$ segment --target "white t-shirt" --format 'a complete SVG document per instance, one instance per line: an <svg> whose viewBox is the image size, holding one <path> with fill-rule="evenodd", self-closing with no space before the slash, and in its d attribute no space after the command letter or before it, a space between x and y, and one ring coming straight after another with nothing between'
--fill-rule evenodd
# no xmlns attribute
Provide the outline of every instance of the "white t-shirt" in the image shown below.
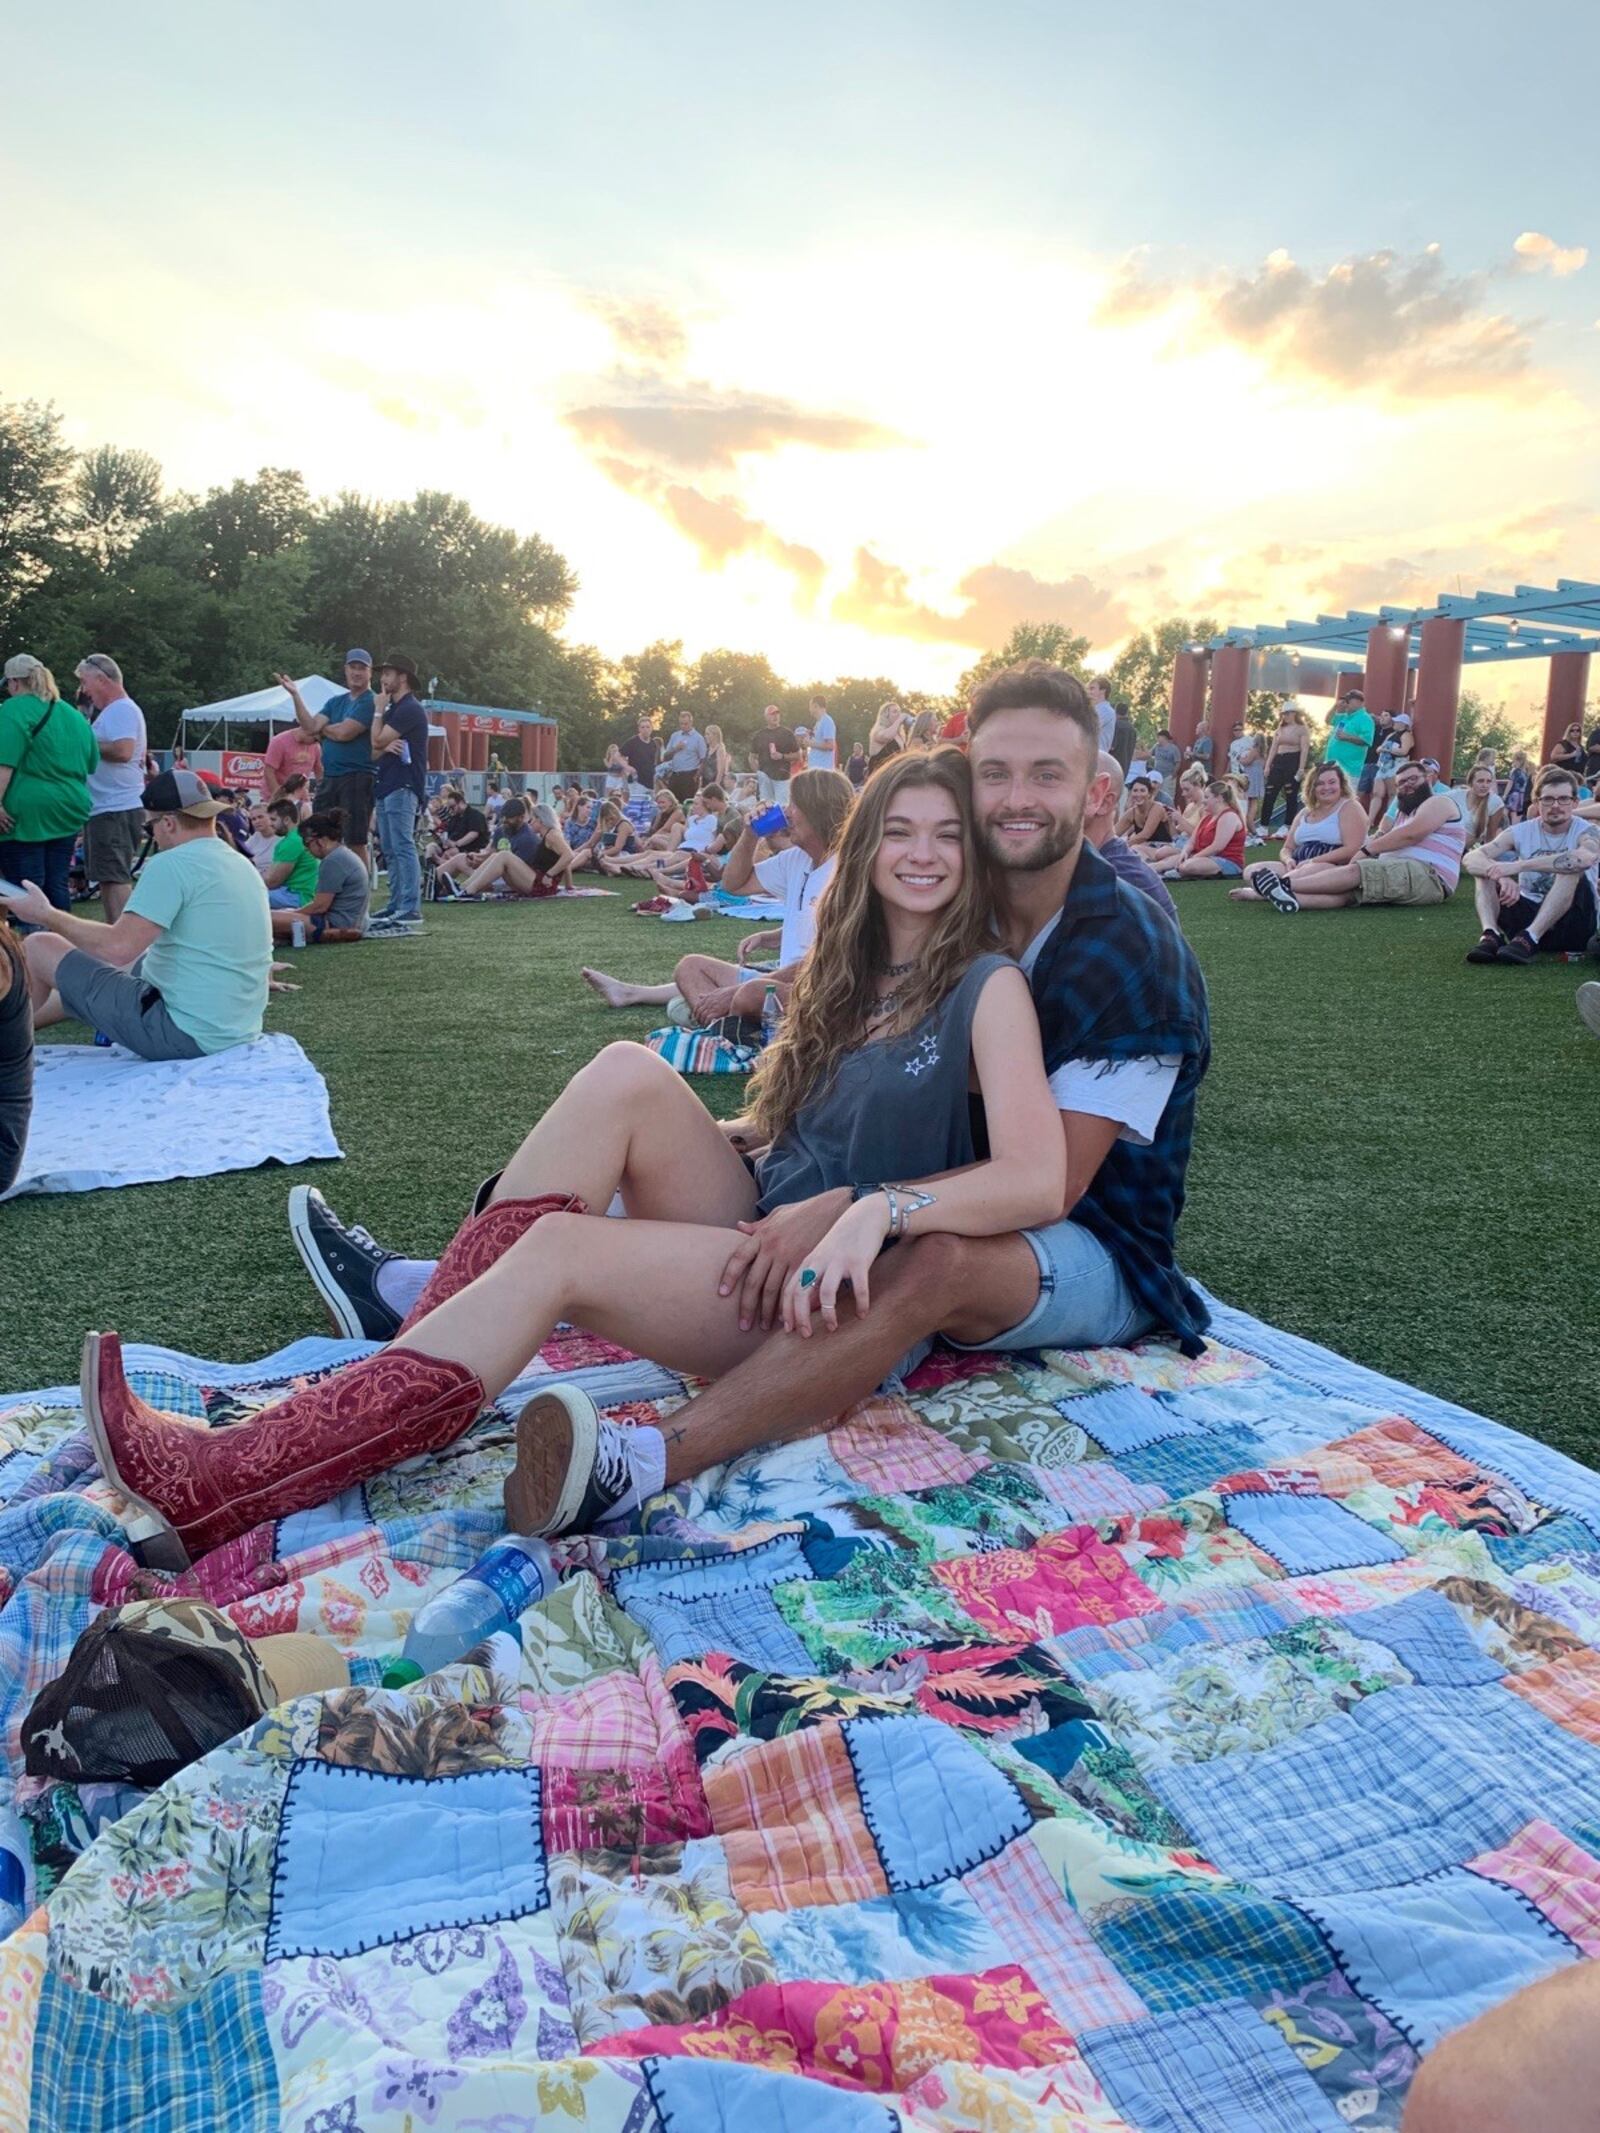
<svg viewBox="0 0 1600 2133"><path fill-rule="evenodd" d="M753 871L763 890L784 903L778 967L787 968L801 959L810 949L815 933L814 906L832 874L835 862L831 856L819 864L796 846L756 863Z"/></svg>
<svg viewBox="0 0 1600 2133"><path fill-rule="evenodd" d="M141 807L141 796L146 780L144 761L147 744L145 718L136 703L125 695L100 710L93 720L93 730L99 744L132 739L136 745L128 762L108 762L102 758L100 766L88 777L92 815L129 811Z"/></svg>
<svg viewBox="0 0 1600 2133"><path fill-rule="evenodd" d="M1244 759L1254 750L1256 745L1253 736L1246 734L1230 741L1228 752L1228 766L1231 773L1242 774L1249 766Z"/></svg>
<svg viewBox="0 0 1600 2133"><path fill-rule="evenodd" d="M809 769L832 769L838 767L836 759L836 726L832 716L825 713L816 720L811 732L807 760Z"/></svg>
<svg viewBox="0 0 1600 2133"><path fill-rule="evenodd" d="M719 832L719 821L715 814L692 816L686 827L681 843L681 848L694 853L705 853Z"/></svg>
<svg viewBox="0 0 1600 2133"><path fill-rule="evenodd" d="M1509 833L1511 841L1510 855L1522 859L1534 858L1543 854L1569 851L1584 840L1600 837L1600 824L1575 816L1563 832L1550 832L1534 817L1513 825ZM1517 878L1521 895L1540 902L1549 892L1555 880L1554 874L1535 871L1521 873ZM1592 887L1596 881L1596 868L1592 866L1585 871Z"/></svg>
<svg viewBox="0 0 1600 2133"><path fill-rule="evenodd" d="M1177 1080L1182 1061L1164 1054L1118 1061L1070 1060L1047 1077L1057 1108L1115 1121L1123 1128L1119 1138L1150 1145ZM1019 960L1023 972L1030 977L1042 950L1061 921L1057 912L1030 941Z"/></svg>

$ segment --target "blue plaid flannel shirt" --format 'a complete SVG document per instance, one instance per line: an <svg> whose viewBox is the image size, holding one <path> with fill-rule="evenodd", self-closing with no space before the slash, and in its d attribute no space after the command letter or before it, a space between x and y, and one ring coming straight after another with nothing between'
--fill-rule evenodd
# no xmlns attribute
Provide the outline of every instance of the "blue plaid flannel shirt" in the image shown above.
<svg viewBox="0 0 1600 2133"><path fill-rule="evenodd" d="M1205 981L1181 931L1149 898L1123 882L1092 846L1085 841L1064 902L1063 917L1038 956L1031 979L1048 1074L1073 1061L1115 1062L1158 1055L1180 1060L1178 1077L1150 1146L1119 1137L1071 1214L1115 1255L1134 1297L1163 1325L1178 1335L1184 1354L1200 1354L1210 1314L1175 1262L1175 1239L1192 1139L1195 1097L1211 1056Z"/></svg>

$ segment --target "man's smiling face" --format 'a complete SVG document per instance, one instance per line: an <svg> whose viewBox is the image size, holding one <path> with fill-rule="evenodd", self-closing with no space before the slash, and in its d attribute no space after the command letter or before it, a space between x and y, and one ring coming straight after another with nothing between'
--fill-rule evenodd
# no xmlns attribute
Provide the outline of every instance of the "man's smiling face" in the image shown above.
<svg viewBox="0 0 1600 2133"><path fill-rule="evenodd" d="M1096 768L1097 750L1073 720L1039 708L997 711L985 719L969 743L979 838L992 862L1003 870L1024 872L1041 871L1059 862L1081 840L1088 787Z"/></svg>

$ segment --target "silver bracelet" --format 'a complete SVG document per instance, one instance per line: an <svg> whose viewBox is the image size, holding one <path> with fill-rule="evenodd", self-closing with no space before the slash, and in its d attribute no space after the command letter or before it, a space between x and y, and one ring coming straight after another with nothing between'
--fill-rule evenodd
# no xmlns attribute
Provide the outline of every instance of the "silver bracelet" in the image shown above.
<svg viewBox="0 0 1600 2133"><path fill-rule="evenodd" d="M890 1236L897 1238L905 1234L911 1215L937 1203L935 1194L904 1186L886 1186L882 1189L889 1195L891 1215Z"/></svg>

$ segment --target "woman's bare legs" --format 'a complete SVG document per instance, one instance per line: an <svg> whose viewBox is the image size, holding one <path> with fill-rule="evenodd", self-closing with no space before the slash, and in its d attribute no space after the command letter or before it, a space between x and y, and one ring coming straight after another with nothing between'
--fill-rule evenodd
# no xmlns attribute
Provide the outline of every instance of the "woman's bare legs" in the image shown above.
<svg viewBox="0 0 1600 2133"><path fill-rule="evenodd" d="M703 1225L726 1229L753 1215L757 1198L754 1180L698 1097L664 1061L641 1045L620 1042L608 1046L573 1077L506 1165L492 1199L531 1199L547 1193L577 1194L601 1217L619 1189L631 1216L649 1222Z"/></svg>
<svg viewBox="0 0 1600 2133"><path fill-rule="evenodd" d="M460 1364L475 1374L491 1401L522 1373L559 1322L571 1321L648 1356L668 1368L713 1378L730 1369L771 1337L758 1327L740 1331L738 1294L719 1296L719 1281L736 1235L727 1227L550 1213L536 1224L486 1272L406 1330L404 1348Z"/></svg>

